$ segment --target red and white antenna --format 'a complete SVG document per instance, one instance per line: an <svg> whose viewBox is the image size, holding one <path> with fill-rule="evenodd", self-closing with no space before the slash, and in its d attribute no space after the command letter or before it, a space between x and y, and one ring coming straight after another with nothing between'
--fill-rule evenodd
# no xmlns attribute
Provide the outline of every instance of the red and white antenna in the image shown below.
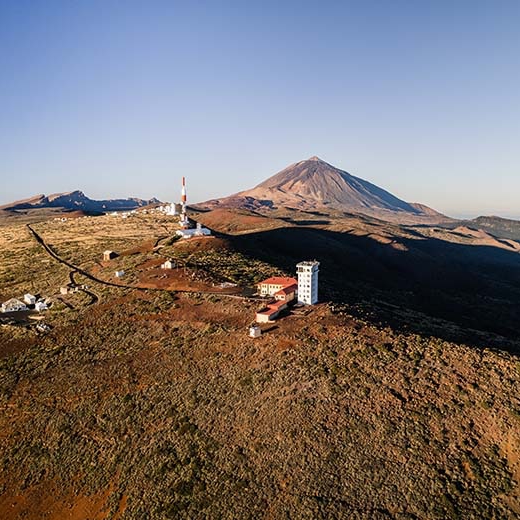
<svg viewBox="0 0 520 520"><path fill-rule="evenodd" d="M185 177L183 175L182 180L181 201L183 205L185 205L187 200L186 189Z"/></svg>

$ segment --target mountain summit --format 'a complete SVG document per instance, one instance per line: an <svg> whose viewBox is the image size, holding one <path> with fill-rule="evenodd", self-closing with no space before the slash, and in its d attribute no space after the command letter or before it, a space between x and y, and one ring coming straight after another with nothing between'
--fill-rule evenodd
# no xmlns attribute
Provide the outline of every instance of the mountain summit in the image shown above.
<svg viewBox="0 0 520 520"><path fill-rule="evenodd" d="M412 216L417 217L442 217L438 213L422 205L405 202L387 191L363 179L354 176L324 161L316 156L293 164L253 188L222 199L213 200L201 205L209 208L222 207L231 207L258 210L283 207L304 210L330 209L374 215L380 217Z"/></svg>
<svg viewBox="0 0 520 520"><path fill-rule="evenodd" d="M413 213L419 213L417 209L386 191L362 179L353 176L347 172L341 170L314 156L309 159L293 164L260 184L254 189L259 191L266 190L283 193L288 196L294 195L298 198L297 202L330 205L340 208L348 207L349 209L360 208L381 209L395 211L405 211Z"/></svg>

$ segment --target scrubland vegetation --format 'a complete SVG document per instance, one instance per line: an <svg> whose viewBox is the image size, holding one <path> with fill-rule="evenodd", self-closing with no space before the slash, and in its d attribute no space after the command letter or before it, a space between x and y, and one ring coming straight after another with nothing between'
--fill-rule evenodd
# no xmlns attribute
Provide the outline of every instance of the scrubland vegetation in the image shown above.
<svg viewBox="0 0 520 520"><path fill-rule="evenodd" d="M518 497L519 400L517 393L520 376L518 362L504 355L377 329L322 307L306 317L290 317L275 331L256 341L246 339L247 305L197 297L129 294L95 308L76 323L57 330L16 356L4 358L1 364L3 435L2 475L10 474L2 489L9 497L47 481L58 481L63 498L73 491L88 496L115 485L106 505L114 515L123 494L126 498L125 518L191 518L195 517L254 518L265 515L314 518L353 517L506 518Z"/></svg>
<svg viewBox="0 0 520 520"><path fill-rule="evenodd" d="M193 250L190 243L180 243L174 248L163 248L160 253L167 256L178 262L181 266L186 265L192 268L203 271L215 280L233 282L245 287L254 285L267 277L275 275L284 275L283 271L269 264L235 251L221 243L214 248L210 242L208 247Z"/></svg>
<svg viewBox="0 0 520 520"><path fill-rule="evenodd" d="M259 340L247 338L247 328L255 312L255 303L210 295L116 288L88 281L100 302L90 305L86 294L66 296L73 308L55 306L47 317L54 329L43 336L21 328L0 327L0 486L0 517L33 519L66 517L106 519L227 518L351 518L370 519L459 518L463 519L510 518L520 515L520 362L514 355L482 347L478 348L375 325L353 313L350 304L321 304L307 313L294 313L268 328ZM206 270L215 277L245 283L280 271L230 248L207 248L173 242L159 254L189 261L194 269ZM36 257L38 269L47 269L44 282L22 268L2 270L2 293L22 290L30 280L52 287L68 278L68 269L44 255L22 226L1 251L4 264L26 266ZM61 254L82 263L81 248L71 249L41 223L37 228ZM85 249L90 260L106 247L101 235ZM144 242L128 238L120 247L136 247ZM122 258L145 261L149 251ZM76 275L78 284L88 280Z"/></svg>

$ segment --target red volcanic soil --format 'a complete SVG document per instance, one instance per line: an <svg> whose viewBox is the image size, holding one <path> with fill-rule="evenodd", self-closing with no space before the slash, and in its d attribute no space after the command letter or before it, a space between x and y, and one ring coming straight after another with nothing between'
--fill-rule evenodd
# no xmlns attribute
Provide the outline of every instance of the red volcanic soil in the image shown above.
<svg viewBox="0 0 520 520"><path fill-rule="evenodd" d="M218 250L230 247L229 241L224 238L217 237L213 236L206 236L204 237L195 237L185 240L181 240L176 243L175 248L182 249L194 252L214 250Z"/></svg>
<svg viewBox="0 0 520 520"><path fill-rule="evenodd" d="M119 253L119 256L130 256L136 254L141 254L151 252L155 246L156 240L149 240L144 242L138 246L124 250Z"/></svg>
<svg viewBox="0 0 520 520"><path fill-rule="evenodd" d="M214 286L210 279L206 277L198 270L180 267L172 269L161 269L160 264L165 260L160 260L155 267L157 260L149 260L139 267L146 269L140 272L138 286L142 288L153 288L178 291L208 292L226 294L241 294L241 289L237 287L227 288L221 288Z"/></svg>
<svg viewBox="0 0 520 520"><path fill-rule="evenodd" d="M226 233L235 233L243 231L249 231L265 229L271 229L275 227L286 226L287 224L277 219L267 217L245 211L222 208L199 214L196 218L199 222L211 229Z"/></svg>
<svg viewBox="0 0 520 520"><path fill-rule="evenodd" d="M65 519L76 520L102 520L106 518L110 509L109 499L116 489L116 485L112 484L106 489L91 495L79 495L72 494L64 495L57 483L50 481L44 481L40 484L28 488L21 494L15 495L8 492L0 496L0 518L6 519L13 518L23 518L27 520L40 520L44 518L48 520L61 520ZM119 502L117 511L112 518L116 520L120 519L126 508L127 497L123 495Z"/></svg>
<svg viewBox="0 0 520 520"><path fill-rule="evenodd" d="M168 259L166 257L158 256L149 259L136 266L137 281L136 288L161 289L175 291L186 291L238 295L242 293L242 289L238 287L231 287L221 288L216 281L202 270L180 264L176 269L162 269L161 265ZM194 253L212 250L218 250L231 247L226 239L219 238L213 237L195 237L188 240L181 240L174 247L179 250ZM149 240L129 249L122 251L118 256L126 256L150 253L155 248L155 241ZM100 271L101 267L106 268L111 265L110 261L101 261L90 268L92 275L105 278Z"/></svg>

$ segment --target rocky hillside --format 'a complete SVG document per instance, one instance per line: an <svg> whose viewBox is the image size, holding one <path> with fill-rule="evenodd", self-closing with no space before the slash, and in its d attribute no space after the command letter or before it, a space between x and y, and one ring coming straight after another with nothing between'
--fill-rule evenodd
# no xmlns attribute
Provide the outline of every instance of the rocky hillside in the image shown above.
<svg viewBox="0 0 520 520"><path fill-rule="evenodd" d="M472 220L466 221L461 221L462 225L470 227L473 229L481 229L486 231L496 237L505 239L520 240L520 221L494 216L480 216Z"/></svg>
<svg viewBox="0 0 520 520"><path fill-rule="evenodd" d="M101 200L93 200L86 196L82 191L76 190L76 191L52 194L47 196L42 194L26 199L17 201L1 206L0 210L10 211L49 208L61 208L67 210L81 210L89 212L98 212L124 210L129 210L159 202L156 198L145 200L138 198L115 199Z"/></svg>

